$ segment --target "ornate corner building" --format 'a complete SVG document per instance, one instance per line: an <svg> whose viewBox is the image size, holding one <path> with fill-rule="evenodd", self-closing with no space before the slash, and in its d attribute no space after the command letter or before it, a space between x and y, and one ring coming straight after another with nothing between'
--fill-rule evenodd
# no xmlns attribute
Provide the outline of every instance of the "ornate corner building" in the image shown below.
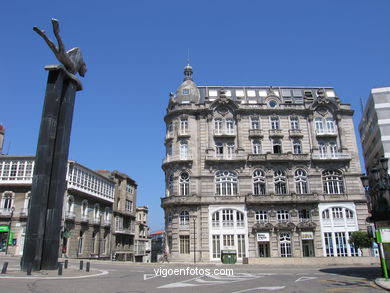
<svg viewBox="0 0 390 293"><path fill-rule="evenodd" d="M269 87L197 86L192 79L192 67L188 64L184 70L184 82L180 85L175 94L171 93L164 121L167 129L165 140L166 156L162 164L166 182L166 195L160 201L165 213L166 247L170 259L176 261L220 261L222 250L235 250L238 259L269 257L339 257L356 256L360 253L348 242L351 232L366 229L367 205L360 179L360 165L352 116L353 112L349 104L342 104L332 87Z"/></svg>

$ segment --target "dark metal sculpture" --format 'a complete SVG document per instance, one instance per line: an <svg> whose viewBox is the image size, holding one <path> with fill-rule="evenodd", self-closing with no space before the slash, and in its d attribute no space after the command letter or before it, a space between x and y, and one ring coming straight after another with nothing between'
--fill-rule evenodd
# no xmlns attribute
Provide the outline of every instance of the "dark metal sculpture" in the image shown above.
<svg viewBox="0 0 390 293"><path fill-rule="evenodd" d="M51 21L53 26L53 31L58 43L58 47L56 47L52 41L45 35L45 31L40 29L36 26L33 27L33 30L39 34L43 38L55 55L60 62L65 66L66 70L73 74L79 73L83 78L87 70L86 64L85 64L81 50L78 47L65 51L65 47L59 34L59 24L58 20L53 18Z"/></svg>
<svg viewBox="0 0 390 293"><path fill-rule="evenodd" d="M58 256L59 252L63 201L66 188L66 174L74 105L76 92L82 89L81 83L74 74L78 73L83 77L86 71L80 48L75 48L65 52L64 46L59 35L59 25L57 20L52 19L53 29L58 42L58 49L44 32L36 27L34 29L46 42L63 65L56 65L44 66L49 71L36 154L34 173L31 192L32 196L28 214L27 228L21 265L23 271L53 270L58 268Z"/></svg>

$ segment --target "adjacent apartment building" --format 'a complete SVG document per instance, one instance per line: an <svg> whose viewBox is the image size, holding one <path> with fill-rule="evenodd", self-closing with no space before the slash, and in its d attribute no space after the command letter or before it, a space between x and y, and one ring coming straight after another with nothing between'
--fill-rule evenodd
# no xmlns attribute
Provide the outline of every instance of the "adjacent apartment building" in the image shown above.
<svg viewBox="0 0 390 293"><path fill-rule="evenodd" d="M61 252L63 257L78 258L113 258L119 260L126 260L135 261L135 243L137 226L136 217L136 197L137 183L128 176L117 171L94 171L74 161L68 161L66 180L67 188L64 195L63 216L61 239ZM27 216L34 216L28 214L34 165L34 156L9 156L1 155L0 160L0 252L15 255L22 255L26 230ZM148 223L142 223L143 229Z"/></svg>
<svg viewBox="0 0 390 293"><path fill-rule="evenodd" d="M385 192L387 188L379 187L379 181L376 180L372 170L379 170L381 165L379 161L382 157L390 159L390 87L372 88L359 125L359 129L365 163L365 167L369 178L370 187L367 191L370 193L369 200L369 209L372 214L376 227L389 227L390 223L390 197L388 192ZM386 170L381 170L382 179L385 174L383 174Z"/></svg>
<svg viewBox="0 0 390 293"><path fill-rule="evenodd" d="M202 261L220 261L222 250L235 250L239 261L244 258L281 257L343 257L356 256L360 253L348 242L351 232L366 229L367 210L365 197L360 178L360 165L352 116L353 112L349 104L343 104L332 87L213 86L197 86L192 79L192 67L188 64L184 70L184 80L175 93L170 94L167 110L164 120L166 125L165 149L167 153L162 165L166 181L166 194L160 201L165 213L166 249L169 253L170 260L180 261Z"/></svg>

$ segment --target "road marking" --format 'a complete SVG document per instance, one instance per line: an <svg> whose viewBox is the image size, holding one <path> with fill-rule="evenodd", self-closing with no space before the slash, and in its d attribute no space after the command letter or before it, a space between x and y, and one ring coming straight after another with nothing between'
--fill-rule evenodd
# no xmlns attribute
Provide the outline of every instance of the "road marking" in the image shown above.
<svg viewBox="0 0 390 293"><path fill-rule="evenodd" d="M276 290L280 290L285 288L285 286L280 286L276 287L277 286L273 287L258 287L244 290L232 292L233 293L239 293L251 291L256 290L269 290L271 291Z"/></svg>
<svg viewBox="0 0 390 293"><path fill-rule="evenodd" d="M307 280L317 279L319 277L310 277L304 276L302 277L301 277L294 282L308 281Z"/></svg>
<svg viewBox="0 0 390 293"><path fill-rule="evenodd" d="M81 276L69 277L48 277L30 276L21 277L11 276L0 276L0 279L33 279L52 280L71 279L76 279L89 278L96 277L104 275L109 274L109 271L103 271L99 270L101 273L90 275Z"/></svg>
<svg viewBox="0 0 390 293"><path fill-rule="evenodd" d="M218 276L202 276L187 280L186 280L180 282L170 283L156 288L174 288L187 287L202 286L206 286L232 283L246 281L261 278L265 276L260 276L246 273L242 273L227 277L227 276L222 277ZM209 280L213 278L215 280Z"/></svg>
<svg viewBox="0 0 390 293"><path fill-rule="evenodd" d="M151 279L157 277L157 275L155 274L144 274L144 280L145 280Z"/></svg>

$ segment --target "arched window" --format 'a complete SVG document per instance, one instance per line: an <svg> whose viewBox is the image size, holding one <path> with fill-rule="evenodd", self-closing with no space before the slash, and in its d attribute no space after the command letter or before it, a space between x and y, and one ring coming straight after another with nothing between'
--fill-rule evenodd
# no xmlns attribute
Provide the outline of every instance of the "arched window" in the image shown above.
<svg viewBox="0 0 390 293"><path fill-rule="evenodd" d="M74 211L74 199L72 195L68 195L67 200L67 212L69 213L73 213Z"/></svg>
<svg viewBox="0 0 390 293"><path fill-rule="evenodd" d="M323 188L325 194L343 194L344 192L344 188L343 179L342 175L340 171L332 170L326 170L322 172Z"/></svg>
<svg viewBox="0 0 390 293"><path fill-rule="evenodd" d="M307 176L305 171L301 169L297 169L295 172L295 178L296 193L299 194L306 194L308 193L308 189L307 187L308 185L307 180Z"/></svg>
<svg viewBox="0 0 390 293"><path fill-rule="evenodd" d="M180 226L188 226L189 224L189 212L187 211L183 211L180 213L180 217L179 222Z"/></svg>
<svg viewBox="0 0 390 293"><path fill-rule="evenodd" d="M83 217L87 217L88 215L88 202L87 200L83 200L82 202L81 211L81 216Z"/></svg>
<svg viewBox="0 0 390 293"><path fill-rule="evenodd" d="M108 207L106 207L104 213L104 218L107 224L108 223L109 223L111 218L110 215L110 208Z"/></svg>
<svg viewBox="0 0 390 293"><path fill-rule="evenodd" d="M291 251L291 237L290 233L280 233L279 238L280 243L280 247L281 257L290 257L292 256Z"/></svg>
<svg viewBox="0 0 390 293"><path fill-rule="evenodd" d="M222 134L222 127L223 129L222 123L222 119L220 118L215 118L214 120L214 124L215 134Z"/></svg>
<svg viewBox="0 0 390 293"><path fill-rule="evenodd" d="M346 208L345 210L346 218L348 219L352 219L354 218L354 214L352 210Z"/></svg>
<svg viewBox="0 0 390 293"><path fill-rule="evenodd" d="M173 174L172 174L168 176L167 185L167 197L171 196L172 194L173 196L173 191L174 183Z"/></svg>
<svg viewBox="0 0 390 293"><path fill-rule="evenodd" d="M183 160L187 160L188 158L188 142L184 140L180 141L180 159Z"/></svg>
<svg viewBox="0 0 390 293"><path fill-rule="evenodd" d="M99 219L100 215L100 208L98 203L97 202L94 206L94 219Z"/></svg>
<svg viewBox="0 0 390 293"><path fill-rule="evenodd" d="M215 176L216 184L216 194L219 195L224 196L228 196L237 195L237 185L238 181L237 176L234 172L228 171L218 171Z"/></svg>
<svg viewBox="0 0 390 293"><path fill-rule="evenodd" d="M268 221L268 215L267 211L261 210L260 211L256 211L255 216L257 224L258 223L267 223Z"/></svg>
<svg viewBox="0 0 390 293"><path fill-rule="evenodd" d="M266 193L266 180L264 171L260 170L255 170L253 173L253 189L254 195L265 195Z"/></svg>
<svg viewBox="0 0 390 293"><path fill-rule="evenodd" d="M253 140L252 141L252 153L255 154L261 154L261 141L259 139L255 139Z"/></svg>
<svg viewBox="0 0 390 293"><path fill-rule="evenodd" d="M333 133L335 132L334 119L332 118L326 118L326 123L327 133Z"/></svg>
<svg viewBox="0 0 390 293"><path fill-rule="evenodd" d="M279 170L274 172L274 177L275 193L279 195L282 195L287 194L287 185L286 183L287 181L285 173L282 171Z"/></svg>
<svg viewBox="0 0 390 293"><path fill-rule="evenodd" d="M179 181L180 187L180 195L184 196L189 195L189 184L190 180L189 175L187 172L182 172L180 175Z"/></svg>
<svg viewBox="0 0 390 293"><path fill-rule="evenodd" d="M302 144L300 140L299 139L295 139L293 142L293 153L296 154L302 154Z"/></svg>
<svg viewBox="0 0 390 293"><path fill-rule="evenodd" d="M10 211L13 206L13 197L14 197L12 192L4 192L2 196L1 207L3 209L6 211Z"/></svg>
<svg viewBox="0 0 390 293"><path fill-rule="evenodd" d="M330 216L329 209L327 209L323 211L322 214L322 219L330 219Z"/></svg>

